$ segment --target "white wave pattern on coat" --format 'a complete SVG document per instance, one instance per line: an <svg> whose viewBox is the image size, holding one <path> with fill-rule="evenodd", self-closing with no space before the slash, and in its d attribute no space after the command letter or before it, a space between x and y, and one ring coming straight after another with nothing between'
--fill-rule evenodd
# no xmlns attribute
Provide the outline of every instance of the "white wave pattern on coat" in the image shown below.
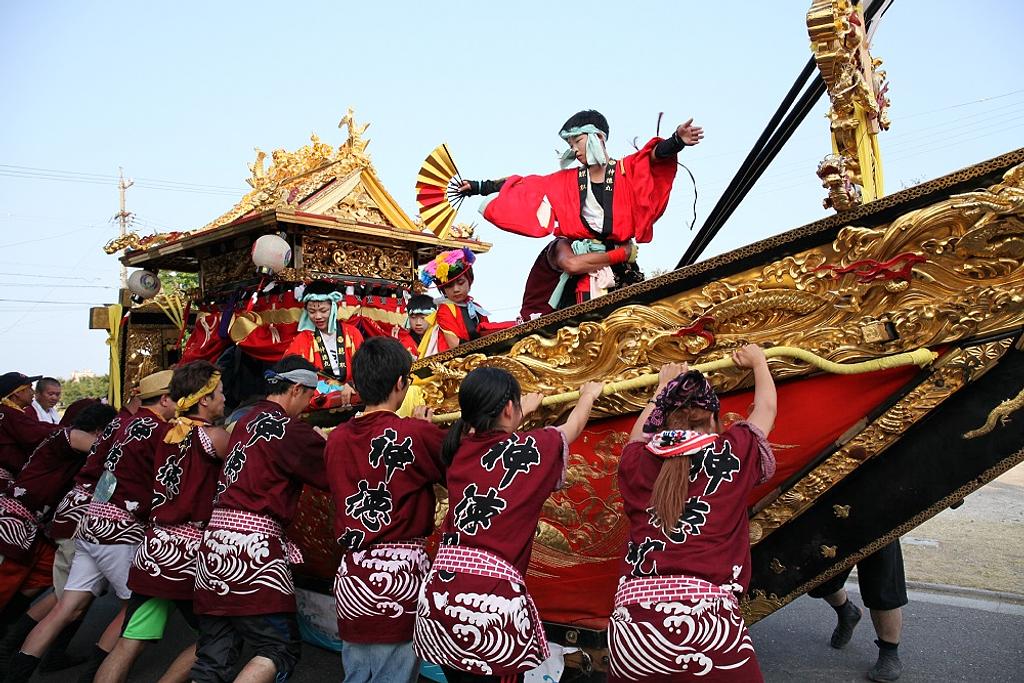
<svg viewBox="0 0 1024 683"><path fill-rule="evenodd" d="M200 539L190 539L174 535L159 525L155 525L147 531L145 539L140 545L133 562L134 565L152 577L161 577L166 580L180 582L194 582L196 559Z"/></svg>
<svg viewBox="0 0 1024 683"><path fill-rule="evenodd" d="M84 514L80 522L76 534L77 538L90 543L111 545L132 544L142 543L144 537L144 528L138 523L133 521L115 520L97 517L89 514Z"/></svg>
<svg viewBox="0 0 1024 683"><path fill-rule="evenodd" d="M659 624L635 618L631 606L619 606L612 614L609 629L610 670L614 675L631 680L654 676L666 676L684 671L697 678L717 670L728 670L742 667L753 656L754 649L740 612L731 601L721 598L704 598L694 602L640 603L637 607L664 615Z"/></svg>
<svg viewBox="0 0 1024 683"><path fill-rule="evenodd" d="M512 598L480 593L456 593L452 600L449 593L432 590L440 585L427 583L419 596L415 635L416 650L429 661L481 675L493 675L493 671L526 670L538 667L542 661L536 654L539 650L533 630L527 595L518 584L507 582L518 595ZM451 632L434 616L437 611L456 621ZM434 574L433 582L439 581Z"/></svg>
<svg viewBox="0 0 1024 683"><path fill-rule="evenodd" d="M359 551L343 556L336 577L334 586L338 619L353 619L369 616L383 616L398 617L414 611L419 590L430 568L430 559L422 548L393 548L385 546L375 546L363 551Z"/></svg>
<svg viewBox="0 0 1024 683"><path fill-rule="evenodd" d="M54 513L53 519L53 523L63 522L75 525L79 524L87 509L88 505L92 498L92 494L77 486L75 486L64 496L58 505Z"/></svg>
<svg viewBox="0 0 1024 683"><path fill-rule="evenodd" d="M236 594L243 595L255 593L263 586L287 595L294 594L294 582L282 547L279 553L271 553L271 543L282 545L281 539L259 532L239 532L223 529L205 531L202 541L202 549L196 569L196 581L197 589L207 590L220 595Z"/></svg>
<svg viewBox="0 0 1024 683"><path fill-rule="evenodd" d="M31 549L37 535L38 527L34 520L27 520L5 513L0 512L0 539L10 545L27 550Z"/></svg>

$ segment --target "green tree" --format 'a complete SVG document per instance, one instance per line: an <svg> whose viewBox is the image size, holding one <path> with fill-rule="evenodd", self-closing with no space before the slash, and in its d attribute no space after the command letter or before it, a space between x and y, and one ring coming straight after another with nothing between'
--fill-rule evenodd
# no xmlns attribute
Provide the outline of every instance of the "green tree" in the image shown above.
<svg viewBox="0 0 1024 683"><path fill-rule="evenodd" d="M61 379L62 391L61 404L65 407L82 398L103 398L108 395L109 385L109 375L104 375L93 377L83 377L73 381Z"/></svg>

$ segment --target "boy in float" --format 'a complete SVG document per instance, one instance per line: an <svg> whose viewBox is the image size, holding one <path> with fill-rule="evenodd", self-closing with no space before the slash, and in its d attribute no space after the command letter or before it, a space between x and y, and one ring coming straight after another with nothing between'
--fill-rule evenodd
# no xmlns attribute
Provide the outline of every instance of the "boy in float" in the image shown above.
<svg viewBox="0 0 1024 683"><path fill-rule="evenodd" d="M357 328L338 318L338 303L344 301L344 294L334 284L323 281L314 281L305 287L301 299L304 306L300 316L297 334L288 347L283 357L297 355L312 363L318 371L327 378L319 383L314 399L322 407L349 406L354 394L351 384L351 358L363 341L363 336Z"/></svg>
<svg viewBox="0 0 1024 683"><path fill-rule="evenodd" d="M441 665L448 682L522 680L523 674L548 658L549 652L544 630L524 582L536 528L545 499L565 484L569 444L580 435L604 384L595 381L582 386L579 400L563 426L519 431L523 418L541 405L539 393L521 397L518 381L504 369L484 367L469 372L459 388L459 403L463 416L450 427L441 455L448 464L449 509L442 527L441 545L419 599L414 639L415 650L424 660Z"/></svg>
<svg viewBox="0 0 1024 683"><path fill-rule="evenodd" d="M762 349L749 344L732 353L737 366L754 370L754 407L747 420L736 422L723 431L719 418L719 400L705 376L683 365L669 364L661 369L659 389L638 418L619 462L619 487L629 525L627 550L609 627L609 681L763 681L757 659L739 607L739 597L747 588L751 572L747 498L754 486L771 478L776 464L767 440L776 416L776 391Z"/></svg>
<svg viewBox="0 0 1024 683"><path fill-rule="evenodd" d="M444 351L487 334L514 326L515 322L492 322L488 319L489 313L473 300L469 293L474 279L472 267L476 257L470 249L464 248L443 252L421 270L421 281L426 285L435 285L445 298L438 306L433 326L420 344L420 358Z"/></svg>
<svg viewBox="0 0 1024 683"><path fill-rule="evenodd" d="M437 305L431 296L424 294L419 294L411 297L407 304L407 327L413 341L418 348L430 327L436 313Z"/></svg>
<svg viewBox="0 0 1024 683"><path fill-rule="evenodd" d="M600 285L608 282L604 269L612 266L621 285L636 281L638 273L624 265L636 260L635 243L647 243L653 239L653 225L666 210L676 172L676 156L684 147L698 144L703 137L703 129L688 121L678 126L667 139L653 138L638 151L619 160L612 159L605 148L610 129L606 118L594 109L575 113L563 125L558 135L571 146L561 156L562 171L547 175L511 176L499 180L464 181L459 189L465 195L499 193L481 206L483 217L501 229L526 236L566 238L564 243L553 242L546 246L529 274L520 317L528 319L600 294ZM576 296L562 296L569 281L575 279ZM571 168L578 160L580 167Z"/></svg>
<svg viewBox="0 0 1024 683"><path fill-rule="evenodd" d="M334 532L344 551L335 579L335 594L346 681L415 682L420 665L412 646L417 595L431 564L424 545L434 526L435 484L444 484L444 468L439 454L445 432L429 422L429 412L420 407L410 419L397 415L411 384L411 355L399 341L385 337L372 337L353 356L354 384L366 405L364 412L332 430L325 451L328 480L335 508Z"/></svg>

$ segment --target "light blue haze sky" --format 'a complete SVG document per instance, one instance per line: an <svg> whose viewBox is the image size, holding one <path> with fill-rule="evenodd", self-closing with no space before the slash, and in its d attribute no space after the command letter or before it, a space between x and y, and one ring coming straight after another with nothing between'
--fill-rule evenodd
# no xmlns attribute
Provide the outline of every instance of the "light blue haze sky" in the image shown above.
<svg viewBox="0 0 1024 683"><path fill-rule="evenodd" d="M104 334L87 329L87 307L114 299L118 264L100 248L115 233L116 185L108 179L121 165L136 182L128 197L141 231L197 228L229 208L244 191L253 149L297 148L314 132L333 145L344 139L336 124L350 104L361 121L370 121L370 148L378 173L402 207L414 214L414 173L429 149L446 140L466 178L556 170L557 130L568 115L582 108L598 108L610 119L612 153L629 153L631 139L651 136L658 111L665 111L667 127L692 116L706 129L706 141L682 156L698 179L698 227L810 54L804 20L808 0L718 3L620 1L483 3L372 2L4 2L0 3L0 85L4 118L0 132L0 342L5 370L64 375L75 369L106 370ZM881 138L889 192L1024 146L1024 81L1019 66L1019 27L1024 24L1024 4L1014 1L896 0L877 31L873 50L890 74L893 127ZM704 256L712 255L825 216L814 168L830 147L822 101ZM542 243L480 225L479 234L495 248L480 260L474 295L500 319L515 316L526 272ZM640 251L645 270L672 267L690 241L692 186L680 171L669 211L657 226L655 242ZM93 182L61 182L25 177L25 167L85 173ZM154 180L196 184L192 191L161 191ZM477 221L476 200L466 201L459 220Z"/></svg>

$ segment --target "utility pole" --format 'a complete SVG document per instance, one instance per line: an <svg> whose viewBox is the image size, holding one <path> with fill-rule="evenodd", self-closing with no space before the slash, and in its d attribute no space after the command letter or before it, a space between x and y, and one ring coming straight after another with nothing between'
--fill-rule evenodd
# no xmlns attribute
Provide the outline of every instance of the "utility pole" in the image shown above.
<svg viewBox="0 0 1024 683"><path fill-rule="evenodd" d="M120 211L113 217L119 221L120 237L124 238L127 233L127 229L133 215L132 213L126 210L126 190L133 185L133 181L124 177L123 168L119 167L119 187ZM122 261L121 268L121 289L127 289L127 269Z"/></svg>

